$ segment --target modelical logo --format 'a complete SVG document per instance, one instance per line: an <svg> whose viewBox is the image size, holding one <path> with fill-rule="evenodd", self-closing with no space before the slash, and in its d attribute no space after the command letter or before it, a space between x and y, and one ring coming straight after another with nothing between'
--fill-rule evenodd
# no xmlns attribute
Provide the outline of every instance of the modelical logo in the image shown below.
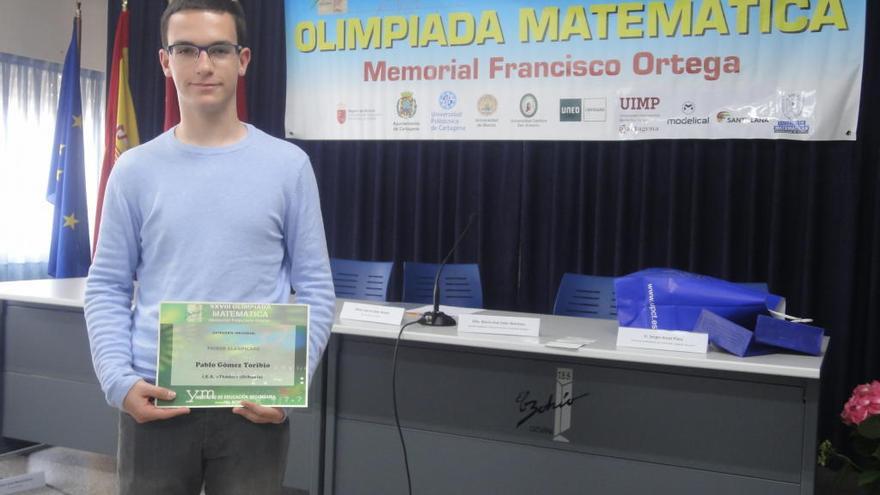
<svg viewBox="0 0 880 495"><path fill-rule="evenodd" d="M478 99L477 108L480 114L484 116L489 116L495 113L498 107L498 105L496 97L490 94L485 94Z"/></svg>
<svg viewBox="0 0 880 495"><path fill-rule="evenodd" d="M401 96L398 100L396 108L399 117L407 119L415 116L417 109L417 103L412 92L401 92Z"/></svg>
<svg viewBox="0 0 880 495"><path fill-rule="evenodd" d="M666 123L668 125L676 126L687 125L708 125L710 122L710 118L702 116L687 116L683 117L667 118Z"/></svg>
<svg viewBox="0 0 880 495"><path fill-rule="evenodd" d="M345 123L347 118L347 111L345 105L342 103L338 103L336 111L336 118L337 122L341 125Z"/></svg>
<svg viewBox="0 0 880 495"><path fill-rule="evenodd" d="M438 98L438 102L441 108L445 110L450 110L456 106L457 102L457 97L455 93L450 91L443 91Z"/></svg>
<svg viewBox="0 0 880 495"><path fill-rule="evenodd" d="M640 111L649 110L655 110L659 105L661 101L660 97L652 96L646 97L623 97L619 98L620 110Z"/></svg>
<svg viewBox="0 0 880 495"><path fill-rule="evenodd" d="M538 102L536 97L532 93L528 93L523 95L521 99L519 104L521 113L524 117L528 118L532 118L536 114L538 107Z"/></svg>
<svg viewBox="0 0 880 495"><path fill-rule="evenodd" d="M681 110L685 115L690 115L694 113L696 108L694 102L690 101L687 101L682 104Z"/></svg>
<svg viewBox="0 0 880 495"><path fill-rule="evenodd" d="M564 98L560 100L560 122L580 122L582 119L582 100L578 98Z"/></svg>
<svg viewBox="0 0 880 495"><path fill-rule="evenodd" d="M802 116L804 105L802 94L796 93L790 93L782 96L780 104L784 116L790 120L794 120Z"/></svg>

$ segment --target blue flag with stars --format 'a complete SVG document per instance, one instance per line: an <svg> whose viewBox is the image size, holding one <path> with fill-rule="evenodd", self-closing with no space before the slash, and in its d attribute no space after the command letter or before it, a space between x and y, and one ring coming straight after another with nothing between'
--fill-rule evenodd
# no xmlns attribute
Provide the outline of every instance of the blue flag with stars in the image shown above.
<svg viewBox="0 0 880 495"><path fill-rule="evenodd" d="M78 43L78 23L75 19L72 37L64 63L47 195L47 200L54 205L51 248L48 269L49 275L57 278L82 277L87 275L91 259L85 181L82 110L80 87L80 67Z"/></svg>

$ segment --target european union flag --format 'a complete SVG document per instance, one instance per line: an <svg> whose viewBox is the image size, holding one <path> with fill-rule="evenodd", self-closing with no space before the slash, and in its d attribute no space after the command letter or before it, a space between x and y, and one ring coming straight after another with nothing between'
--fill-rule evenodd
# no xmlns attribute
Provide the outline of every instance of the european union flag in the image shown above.
<svg viewBox="0 0 880 495"><path fill-rule="evenodd" d="M80 277L87 275L91 260L84 169L82 106L80 88L80 67L78 43L78 23L75 19L72 37L66 56L63 70L47 196L47 200L55 205L53 217L52 236L48 273L55 278Z"/></svg>

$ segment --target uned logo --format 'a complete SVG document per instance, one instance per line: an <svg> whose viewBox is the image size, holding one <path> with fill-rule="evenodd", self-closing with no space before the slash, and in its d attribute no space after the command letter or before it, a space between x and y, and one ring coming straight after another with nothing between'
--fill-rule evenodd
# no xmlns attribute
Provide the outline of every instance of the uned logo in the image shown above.
<svg viewBox="0 0 880 495"><path fill-rule="evenodd" d="M186 392L189 398L184 402L188 403L192 403L196 400L216 400L216 396L213 389L198 389L194 390L186 389Z"/></svg>
<svg viewBox="0 0 880 495"><path fill-rule="evenodd" d="M582 120L582 101L578 98L564 98L560 100L560 121L565 122L578 122Z"/></svg>
<svg viewBox="0 0 880 495"><path fill-rule="evenodd" d="M659 97L623 97L619 99L620 101L620 108L623 110L655 110L661 101Z"/></svg>

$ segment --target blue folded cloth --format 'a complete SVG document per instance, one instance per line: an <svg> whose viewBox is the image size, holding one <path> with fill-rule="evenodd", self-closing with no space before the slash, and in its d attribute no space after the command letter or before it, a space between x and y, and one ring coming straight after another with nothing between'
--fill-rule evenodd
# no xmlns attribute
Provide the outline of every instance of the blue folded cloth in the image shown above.
<svg viewBox="0 0 880 495"><path fill-rule="evenodd" d="M741 357L745 357L769 354L779 350L756 342L753 332L710 311L703 309L700 314L692 331L699 333L707 333L712 344L721 349Z"/></svg>
<svg viewBox="0 0 880 495"><path fill-rule="evenodd" d="M757 342L812 355L820 355L824 333L822 328L760 315L755 330L755 338Z"/></svg>

